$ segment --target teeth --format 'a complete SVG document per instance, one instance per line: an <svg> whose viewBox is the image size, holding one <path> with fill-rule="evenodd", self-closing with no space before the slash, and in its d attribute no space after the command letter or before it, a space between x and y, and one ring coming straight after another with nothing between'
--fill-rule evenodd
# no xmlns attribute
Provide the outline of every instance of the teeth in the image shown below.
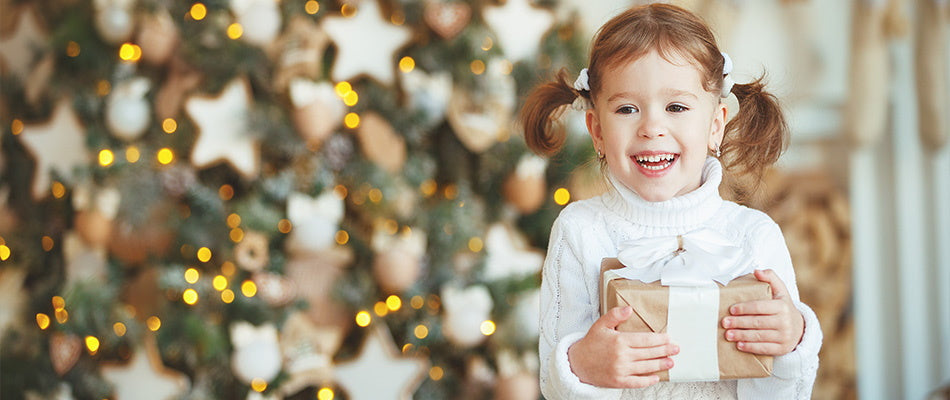
<svg viewBox="0 0 950 400"><path fill-rule="evenodd" d="M637 155L636 158L638 162L653 162L668 161L672 161L675 155L667 153L669 154L649 155Z"/></svg>

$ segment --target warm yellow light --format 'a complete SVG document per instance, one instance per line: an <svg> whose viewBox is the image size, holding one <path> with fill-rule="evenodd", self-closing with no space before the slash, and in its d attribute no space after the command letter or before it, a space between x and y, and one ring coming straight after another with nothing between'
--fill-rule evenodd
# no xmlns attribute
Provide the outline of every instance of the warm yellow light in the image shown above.
<svg viewBox="0 0 950 400"><path fill-rule="evenodd" d="M63 324L67 322L69 317L68 312L64 309L60 309L55 311L55 317L58 323Z"/></svg>
<svg viewBox="0 0 950 400"><path fill-rule="evenodd" d="M8 246L4 245L0 245L0 261L5 261L9 258L11 254L11 250Z"/></svg>
<svg viewBox="0 0 950 400"><path fill-rule="evenodd" d="M227 226L230 228L235 228L239 226L241 222L242 218L241 220L241 216L235 213L231 213L233 214L229 214L226 220Z"/></svg>
<svg viewBox="0 0 950 400"><path fill-rule="evenodd" d="M343 98L344 104L351 107L357 104L359 99L359 97L356 91L350 91L344 95Z"/></svg>
<svg viewBox="0 0 950 400"><path fill-rule="evenodd" d="M267 382L262 379L258 378L254 378L253 380L252 378L251 386L254 391L259 392L263 392L267 387Z"/></svg>
<svg viewBox="0 0 950 400"><path fill-rule="evenodd" d="M317 393L317 399L320 400L333 400L334 398L334 393L332 389L326 387L320 388Z"/></svg>
<svg viewBox="0 0 950 400"><path fill-rule="evenodd" d="M379 203L383 199L383 195L380 189L376 188L374 188L369 191L368 196L371 202L375 203Z"/></svg>
<svg viewBox="0 0 950 400"><path fill-rule="evenodd" d="M284 234L288 234L292 229L292 223L287 219L281 219L278 223L277 228L278 226L278 231Z"/></svg>
<svg viewBox="0 0 950 400"><path fill-rule="evenodd" d="M222 263L221 268L222 273L226 276L232 276L236 271L236 267L234 263L230 261L224 261L226 262Z"/></svg>
<svg viewBox="0 0 950 400"><path fill-rule="evenodd" d="M570 193L567 189L562 187L557 189L554 194L554 201L559 205L566 205L570 200Z"/></svg>
<svg viewBox="0 0 950 400"><path fill-rule="evenodd" d="M344 17L348 18L352 17L356 15L357 11L356 7L347 3L346 3L342 5L341 9L341 13Z"/></svg>
<svg viewBox="0 0 950 400"><path fill-rule="evenodd" d="M320 6L318 2L314 0L308 0L305 4L305 10L308 14L313 15L320 11L319 10Z"/></svg>
<svg viewBox="0 0 950 400"><path fill-rule="evenodd" d="M429 373L429 377L434 381L438 381L442 379L444 375L444 371L441 367L437 366L434 366L430 368Z"/></svg>
<svg viewBox="0 0 950 400"><path fill-rule="evenodd" d="M359 327L365 327L369 325L371 321L371 315L366 311L361 311L356 314L355 321Z"/></svg>
<svg viewBox="0 0 950 400"><path fill-rule="evenodd" d="M51 302L53 307L55 311L63 310L65 307L65 301L63 297L57 295L52 297Z"/></svg>
<svg viewBox="0 0 950 400"><path fill-rule="evenodd" d="M486 68L486 67L485 63L481 60L475 60L470 63L470 68L472 72L476 75L480 75L485 72Z"/></svg>
<svg viewBox="0 0 950 400"><path fill-rule="evenodd" d="M244 296L249 298L255 296L257 292L257 286L253 281L249 280L245 280L241 286L241 291Z"/></svg>
<svg viewBox="0 0 950 400"><path fill-rule="evenodd" d="M211 250L207 247L200 247L197 252L196 255L199 261L203 262L207 262L211 259L212 255L212 254Z"/></svg>
<svg viewBox="0 0 950 400"><path fill-rule="evenodd" d="M437 183L432 179L427 179L420 184L420 190L425 197L430 197L437 192Z"/></svg>
<svg viewBox="0 0 950 400"><path fill-rule="evenodd" d="M64 185L60 182L58 181L54 181L51 186L51 190L54 197L58 199L62 198L65 194L66 190Z"/></svg>
<svg viewBox="0 0 950 400"><path fill-rule="evenodd" d="M98 96L103 97L108 95L111 91L111 83L104 79L97 82L97 90L96 92Z"/></svg>
<svg viewBox="0 0 950 400"><path fill-rule="evenodd" d="M347 128L354 129L358 127L360 122L360 118L358 114L354 112L351 112L346 114L344 119L344 123Z"/></svg>
<svg viewBox="0 0 950 400"><path fill-rule="evenodd" d="M120 322L116 322L113 326L113 329L115 334L120 337L124 336L127 332L127 328L124 323Z"/></svg>
<svg viewBox="0 0 950 400"><path fill-rule="evenodd" d="M218 193L221 200L226 201L231 200L234 195L234 190L232 186L228 184L223 184L225 185L220 186Z"/></svg>
<svg viewBox="0 0 950 400"><path fill-rule="evenodd" d="M402 305L402 301L400 297L396 295L389 295L386 300L386 304L389 310L394 312L399 310Z"/></svg>
<svg viewBox="0 0 950 400"><path fill-rule="evenodd" d="M501 67L501 72L505 75L510 75L513 71L514 66L512 62L507 60L503 60L501 64L502 68Z"/></svg>
<svg viewBox="0 0 950 400"><path fill-rule="evenodd" d="M234 243L238 243L242 241L245 235L244 231L240 228L232 228L229 233L229 237Z"/></svg>
<svg viewBox="0 0 950 400"><path fill-rule="evenodd" d="M335 186L333 190L335 195L341 200L345 199L348 195L348 191L346 187L341 184L339 184Z"/></svg>
<svg viewBox="0 0 950 400"><path fill-rule="evenodd" d="M43 249L48 252L52 250L54 246L54 240L49 236L43 236L41 240Z"/></svg>
<svg viewBox="0 0 950 400"><path fill-rule="evenodd" d="M139 160L141 155L139 149L135 146L129 146L126 150L126 160L130 163L135 163Z"/></svg>
<svg viewBox="0 0 950 400"><path fill-rule="evenodd" d="M496 328L496 326L494 322L490 320L487 320L482 322L480 326L480 331L483 335L487 336L491 335L495 332Z"/></svg>
<svg viewBox="0 0 950 400"><path fill-rule="evenodd" d="M146 320L146 324L149 330L154 331L152 332L157 331L160 329L161 325L161 320L156 316L151 316Z"/></svg>
<svg viewBox="0 0 950 400"><path fill-rule="evenodd" d="M453 184L448 184L444 189L444 194L445 198L450 200L455 199L458 195L458 189L457 185Z"/></svg>
<svg viewBox="0 0 950 400"><path fill-rule="evenodd" d="M342 98L343 97L352 90L352 86L349 82L345 81L344 81L337 83L335 86L335 90L338 96Z"/></svg>
<svg viewBox="0 0 950 400"><path fill-rule="evenodd" d="M387 306L385 302L379 301L374 304L374 312L375 312L377 316L383 317L387 315L389 311Z"/></svg>
<svg viewBox="0 0 950 400"><path fill-rule="evenodd" d="M410 300L410 306L414 309L421 309L424 305L424 298L419 295L415 295L417 296L413 296Z"/></svg>
<svg viewBox="0 0 950 400"><path fill-rule="evenodd" d="M204 4L199 2L192 5L190 12L191 17L195 20L201 20L205 18L207 14L207 9Z"/></svg>
<svg viewBox="0 0 950 400"><path fill-rule="evenodd" d="M193 305L197 303L198 299L198 292L194 289L190 288L183 291L182 298L185 303L189 305Z"/></svg>
<svg viewBox="0 0 950 400"><path fill-rule="evenodd" d="M230 289L226 289L221 292L221 297L223 302L227 304L229 304L233 302L235 298L234 292Z"/></svg>
<svg viewBox="0 0 950 400"><path fill-rule="evenodd" d="M399 68L403 73L407 73L412 71L415 67L415 62L413 58L408 56L404 56L406 57L401 58L399 64Z"/></svg>
<svg viewBox="0 0 950 400"><path fill-rule="evenodd" d="M162 128L165 133L169 134L174 133L177 129L177 121L171 118L167 118L163 120L162 124Z"/></svg>
<svg viewBox="0 0 950 400"><path fill-rule="evenodd" d="M131 43L124 43L120 46L119 53L119 58L124 61L129 61L133 62L138 61L141 57L141 49L138 45Z"/></svg>
<svg viewBox="0 0 950 400"><path fill-rule="evenodd" d="M469 239L468 244L468 248L473 252L478 252L482 250L484 245L482 239L479 237L473 237Z"/></svg>
<svg viewBox="0 0 950 400"><path fill-rule="evenodd" d="M229 25L226 31L228 37L234 40L239 39L243 34L243 28L240 24L235 22Z"/></svg>
<svg viewBox="0 0 950 400"><path fill-rule="evenodd" d="M405 14L399 11L400 10L395 10L392 14L390 18L390 21L395 25L400 26L404 24L406 19Z"/></svg>
<svg viewBox="0 0 950 400"><path fill-rule="evenodd" d="M228 282L227 278L222 275L218 275L213 278L212 285L216 290L221 291L222 291L227 288Z"/></svg>
<svg viewBox="0 0 950 400"><path fill-rule="evenodd" d="M38 327L42 330L44 330L48 328L50 324L51 320L50 320L49 316L43 313L37 313L36 316L36 320Z"/></svg>
<svg viewBox="0 0 950 400"><path fill-rule="evenodd" d="M167 148L161 148L157 153L157 159L159 163L163 165L167 165L171 163L174 159L174 155L171 149Z"/></svg>
<svg viewBox="0 0 950 400"><path fill-rule="evenodd" d="M423 339L427 337L428 335L428 329L425 325L419 324L414 329L414 333L415 337L419 339Z"/></svg>
<svg viewBox="0 0 950 400"><path fill-rule="evenodd" d="M349 239L349 233L344 230L340 230L335 234L335 239L336 243L340 245L344 245L348 243Z"/></svg>
<svg viewBox="0 0 950 400"><path fill-rule="evenodd" d="M100 346L100 343L97 337L91 336L85 336L85 342L86 346L90 354L95 354L98 350Z"/></svg>
<svg viewBox="0 0 950 400"><path fill-rule="evenodd" d="M23 130L24 126L23 122L19 119L14 119L11 124L11 130L13 135L19 135Z"/></svg>
<svg viewBox="0 0 950 400"><path fill-rule="evenodd" d="M199 279L200 275L198 270L194 268L188 268L184 273L184 278L189 284L193 284L197 282Z"/></svg>
<svg viewBox="0 0 950 400"><path fill-rule="evenodd" d="M384 228L388 235L395 235L398 230L398 222L392 219L389 219L385 221Z"/></svg>
<svg viewBox="0 0 950 400"><path fill-rule="evenodd" d="M67 44L66 52L69 57L77 57L80 53L81 49L79 44L77 42L73 41L69 41Z"/></svg>
<svg viewBox="0 0 950 400"><path fill-rule="evenodd" d="M403 345L401 352L404 354L408 354L409 351L412 350L413 345L411 343L407 343Z"/></svg>
<svg viewBox="0 0 950 400"><path fill-rule="evenodd" d="M110 149L104 149L99 151L98 157L98 161L101 166L105 167L111 165L115 160L115 155Z"/></svg>

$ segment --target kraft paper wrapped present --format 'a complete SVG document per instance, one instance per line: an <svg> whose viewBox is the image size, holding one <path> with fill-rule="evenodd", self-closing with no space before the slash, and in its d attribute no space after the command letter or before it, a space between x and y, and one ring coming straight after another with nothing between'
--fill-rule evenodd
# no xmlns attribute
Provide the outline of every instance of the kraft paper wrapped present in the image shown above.
<svg viewBox="0 0 950 400"><path fill-rule="evenodd" d="M671 370L658 373L661 381L684 382L766 377L771 375L773 357L739 351L734 342L725 341L725 330L721 325L722 318L729 315L729 307L737 303L772 298L771 289L768 283L758 281L751 272L751 261L738 247L729 245L708 232L702 232L689 239L689 234L660 240L654 239L622 247L618 258L604 258L601 267L601 315L615 306L631 306L634 312L630 318L618 326L618 331L669 333L672 341L680 347L680 353L673 356L674 366ZM712 275L696 278L698 270ZM633 267L630 263L639 263L639 267Z"/></svg>

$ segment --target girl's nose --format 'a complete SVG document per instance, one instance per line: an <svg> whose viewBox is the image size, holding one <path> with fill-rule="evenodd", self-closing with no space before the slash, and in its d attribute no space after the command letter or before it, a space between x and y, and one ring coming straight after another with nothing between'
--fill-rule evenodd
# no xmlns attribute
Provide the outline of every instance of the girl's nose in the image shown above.
<svg viewBox="0 0 950 400"><path fill-rule="evenodd" d="M662 117L651 112L643 112L638 130L638 136L646 138L651 138L662 137L666 135L666 129L663 123Z"/></svg>

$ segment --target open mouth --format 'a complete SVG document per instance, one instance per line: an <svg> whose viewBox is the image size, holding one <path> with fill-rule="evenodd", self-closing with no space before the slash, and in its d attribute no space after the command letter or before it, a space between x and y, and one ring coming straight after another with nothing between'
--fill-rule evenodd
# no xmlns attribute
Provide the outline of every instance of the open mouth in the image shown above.
<svg viewBox="0 0 950 400"><path fill-rule="evenodd" d="M638 154L633 157L636 162L643 168L652 171L660 171L666 169L674 163L678 157L678 155L673 153L659 153L655 154Z"/></svg>

